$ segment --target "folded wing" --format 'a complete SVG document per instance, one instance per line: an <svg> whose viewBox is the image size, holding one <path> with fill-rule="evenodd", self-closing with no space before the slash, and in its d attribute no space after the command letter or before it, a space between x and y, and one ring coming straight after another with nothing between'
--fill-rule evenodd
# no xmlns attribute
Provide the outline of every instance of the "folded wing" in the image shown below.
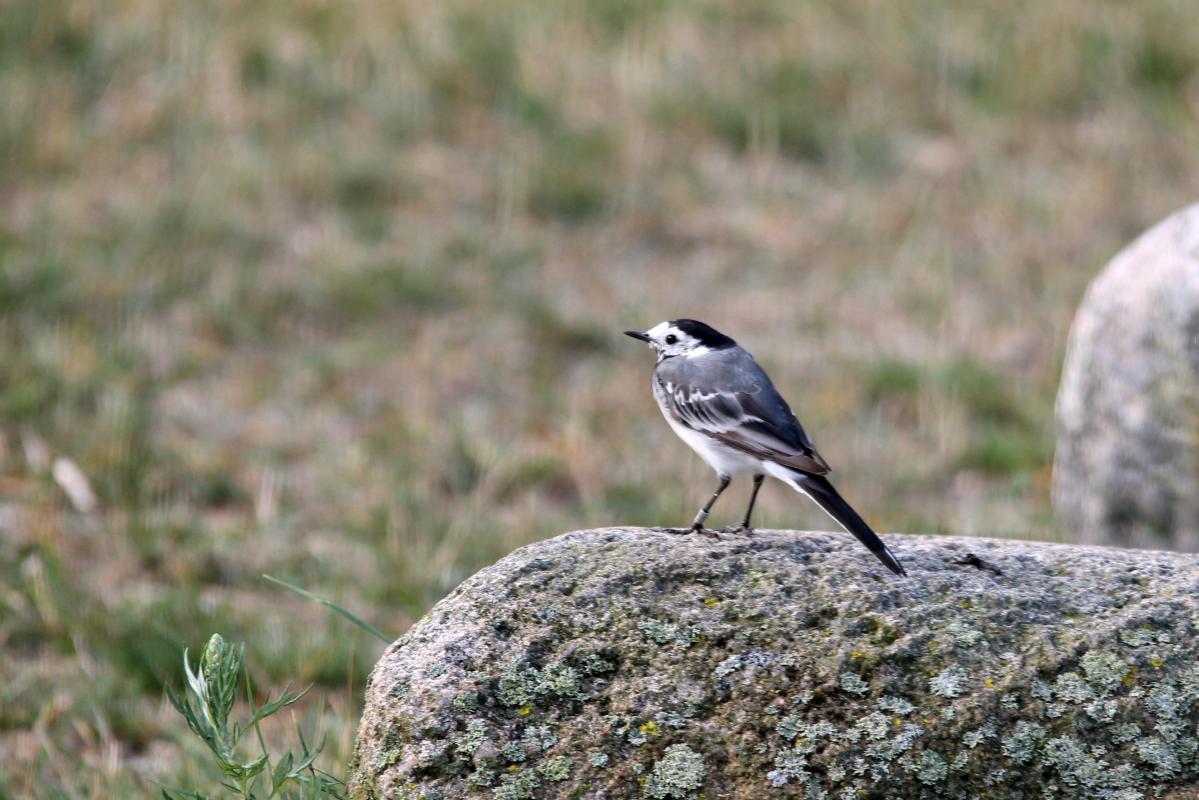
<svg viewBox="0 0 1199 800"><path fill-rule="evenodd" d="M767 384L764 391L751 392L716 390L703 391L691 385L666 381L661 388L668 401L669 410L685 425L741 452L813 475L825 475L831 468L816 450L785 401Z"/></svg>

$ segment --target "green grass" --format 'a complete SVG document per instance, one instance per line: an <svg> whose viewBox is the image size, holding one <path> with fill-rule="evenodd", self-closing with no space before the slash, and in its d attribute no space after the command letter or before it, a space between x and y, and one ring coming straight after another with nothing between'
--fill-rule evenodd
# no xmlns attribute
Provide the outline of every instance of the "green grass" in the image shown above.
<svg viewBox="0 0 1199 800"><path fill-rule="evenodd" d="M834 467L838 485L880 529L1058 538L1047 501L1053 403L1066 329L1086 282L1132 235L1199 194L1198 31L1183 0L958 7L914 3L656 2L372 4L188 4L167 15L132 0L99 4L14 0L0 14L0 747L0 793L34 798L153 797L156 785L204 788L214 775L162 694L185 645L197 649L214 631L245 643L255 687L316 684L293 709L304 729L329 735L318 764L336 774L349 756L364 680L382 644L260 576L266 572L334 601L387 633L401 632L467 575L525 543L574 528L608 524L682 525L711 489L711 475L664 426L647 390L650 355L619 332L681 315L703 318L735 336L766 364ZM828 522L793 492L769 485L760 498L760 525L821 528ZM91 480L101 511L78 514L49 474L53 458L70 458ZM749 488L738 483L715 510L714 522L735 521Z"/></svg>

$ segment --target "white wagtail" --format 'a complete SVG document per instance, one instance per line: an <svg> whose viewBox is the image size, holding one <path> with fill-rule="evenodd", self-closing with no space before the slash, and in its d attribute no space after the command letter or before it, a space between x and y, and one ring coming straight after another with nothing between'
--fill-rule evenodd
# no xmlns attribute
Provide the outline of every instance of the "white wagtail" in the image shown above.
<svg viewBox="0 0 1199 800"><path fill-rule="evenodd" d="M734 475L752 474L754 485L743 523L734 532L752 533L750 522L756 497L766 473L784 482L810 498L873 553L886 566L897 575L907 575L903 567L876 534L835 489L826 476L830 470L791 409L754 358L730 338L697 320L681 319L661 323L645 332L625 331L626 335L646 342L658 355L652 378L653 395L672 430L716 471L720 481L714 494L698 512L690 528L680 532L704 532L704 523L714 504Z"/></svg>

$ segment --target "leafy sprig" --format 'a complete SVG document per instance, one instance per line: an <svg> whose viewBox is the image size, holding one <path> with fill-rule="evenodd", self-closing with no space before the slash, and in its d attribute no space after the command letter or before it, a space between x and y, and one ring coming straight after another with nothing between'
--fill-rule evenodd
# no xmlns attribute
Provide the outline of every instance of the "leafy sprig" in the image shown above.
<svg viewBox="0 0 1199 800"><path fill-rule="evenodd" d="M183 657L186 686L183 695L167 690L169 700L211 752L226 779L220 786L243 800L316 800L320 798L343 798L341 781L315 767L314 761L324 747L324 740L311 750L298 727L299 752L286 751L273 765L260 726L261 722L298 701L308 690L291 694L286 687L277 698L255 707L248 671L244 671L244 644L231 644L215 633L205 646L196 671L192 669L186 648ZM244 725L231 717L242 675L252 716ZM255 732L261 752L247 760L238 755L239 743L251 728ZM202 794L163 789L164 800L209 800Z"/></svg>

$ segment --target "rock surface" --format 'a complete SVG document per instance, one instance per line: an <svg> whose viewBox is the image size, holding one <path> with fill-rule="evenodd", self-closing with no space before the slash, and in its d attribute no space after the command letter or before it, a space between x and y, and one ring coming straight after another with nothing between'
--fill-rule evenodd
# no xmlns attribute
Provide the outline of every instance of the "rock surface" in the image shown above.
<svg viewBox="0 0 1199 800"><path fill-rule="evenodd" d="M1077 541L1193 551L1199 550L1199 203L1170 216L1119 253L1090 286L1078 310L1071 330L1057 406L1058 438L1054 472L1054 504L1061 519L1074 533Z"/></svg>
<svg viewBox="0 0 1199 800"><path fill-rule="evenodd" d="M552 798L1111 798L1187 797L1199 778L1199 603L1199 556L999 540L889 535L886 539L911 575L895 579L847 534L765 531L713 541L643 529L615 528L579 531L527 546L467 580L386 651L372 674L352 768L351 797L441 800Z"/></svg>

